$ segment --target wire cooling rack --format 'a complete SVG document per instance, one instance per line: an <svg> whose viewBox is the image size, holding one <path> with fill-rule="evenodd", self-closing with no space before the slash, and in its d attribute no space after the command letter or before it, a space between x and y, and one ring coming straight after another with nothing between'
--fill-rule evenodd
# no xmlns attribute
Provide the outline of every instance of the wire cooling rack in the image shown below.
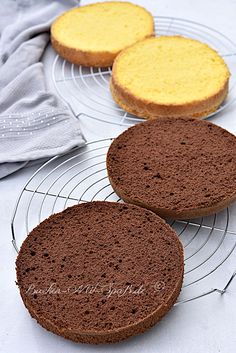
<svg viewBox="0 0 236 353"><path fill-rule="evenodd" d="M67 207L79 203L100 200L122 202L113 190L109 182L106 169L106 155L112 139L106 139L88 143L83 147L77 148L61 156L55 156L48 161L35 172L24 186L17 201L11 222L12 234L12 242L17 252L20 245L29 232L38 224L53 213L61 211ZM182 221L168 221L176 231L184 247L185 257L185 271L183 288L177 304L193 300L217 292L224 294L236 274L235 270L236 256L236 220L231 216L236 214L236 204L217 214L199 219Z"/></svg>
<svg viewBox="0 0 236 353"><path fill-rule="evenodd" d="M56 55L52 67L52 79L55 87L60 96L72 107L76 107L77 109L71 109L78 111L79 106L80 112L80 119L89 118L99 121L116 125L129 126L137 123L143 120L128 113L115 104L111 96L109 88L109 82L111 74L111 68L97 68L78 66L69 63ZM208 116L209 117L222 111L231 105L236 99L236 45L222 33L207 26L191 21L179 18L158 16L154 18L155 24L155 30L157 35L181 35L202 41L206 43L216 50L225 60L231 72L231 74L228 97L216 111ZM86 112L86 117L82 114Z"/></svg>

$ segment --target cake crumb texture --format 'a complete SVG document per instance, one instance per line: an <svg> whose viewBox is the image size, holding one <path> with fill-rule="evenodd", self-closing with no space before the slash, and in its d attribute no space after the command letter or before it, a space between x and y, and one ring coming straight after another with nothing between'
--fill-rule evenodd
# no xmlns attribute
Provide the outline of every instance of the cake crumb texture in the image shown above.
<svg viewBox="0 0 236 353"><path fill-rule="evenodd" d="M107 343L116 342L142 332L152 326L166 314L177 299L182 285L184 260L182 246L175 232L160 218L152 212L133 205L98 201L78 205L67 209L61 213L53 215L38 226L31 232L22 245L16 262L17 280L22 298L32 317L36 319L42 326L51 331L66 338L79 342L90 343ZM33 284L36 289L47 289L51 284L65 292L50 294L36 294L28 290ZM97 290L91 293L84 291L74 292L72 288L79 288L86 285L94 286L98 284ZM124 290L127 286L132 288L132 292L127 291L124 295L118 295L114 293L109 296L110 290ZM134 295L133 290L138 290L140 286L144 286L144 292Z"/></svg>
<svg viewBox="0 0 236 353"><path fill-rule="evenodd" d="M51 28L51 39L54 49L65 59L75 64L89 66L100 66L102 67L111 66L115 58L121 50L129 46L154 34L154 24L152 15L142 7L133 4L128 2L103 2L82 6L68 11L56 19Z"/></svg>
<svg viewBox="0 0 236 353"><path fill-rule="evenodd" d="M236 137L222 128L207 121L192 119L183 119L162 118L139 124L130 128L115 139L109 149L107 159L108 174L111 184L118 195L126 201L151 209L162 217L179 219L200 217L220 211L234 201L236 197Z"/></svg>
<svg viewBox="0 0 236 353"><path fill-rule="evenodd" d="M112 73L111 86L111 92L115 101L125 110L138 116L151 119L161 117L203 117L217 109L227 95L230 73L225 62L218 53L207 45L196 40L179 36L159 36L161 37L150 38L137 43L123 51L115 60Z"/></svg>

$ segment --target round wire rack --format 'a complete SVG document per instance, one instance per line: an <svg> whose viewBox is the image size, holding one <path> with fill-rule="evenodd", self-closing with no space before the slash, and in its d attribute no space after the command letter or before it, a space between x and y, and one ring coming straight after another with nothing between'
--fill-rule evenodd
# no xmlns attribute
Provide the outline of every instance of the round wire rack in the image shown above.
<svg viewBox="0 0 236 353"><path fill-rule="evenodd" d="M56 55L52 67L52 79L55 87L59 95L71 106L74 111L73 106L79 107L81 118L86 114L86 119L89 117L95 120L116 125L130 126L144 120L126 112L117 105L116 105L111 96L109 88L109 82L112 70L111 68L97 68L77 66L66 61ZM199 40L206 43L216 50L224 59L228 66L231 72L229 91L227 98L216 111L208 116L208 118L222 111L231 105L236 99L236 45L222 33L207 26L196 22L179 18L158 16L154 18L155 24L155 31L157 35L180 35Z"/></svg>
<svg viewBox="0 0 236 353"><path fill-rule="evenodd" d="M106 139L88 143L84 147L76 148L70 152L63 155L53 157L39 168L26 183L20 194L16 204L11 223L12 235L12 242L17 252L20 245L30 231L38 224L53 213L61 211L67 207L76 204L98 200L121 202L123 201L116 195L109 182L106 169L106 155L112 139ZM185 269L184 282L181 294L176 304L187 302L217 292L223 294L231 283L235 275L236 245L236 220L230 215L236 212L235 205L221 212L212 216L199 219L180 221L174 221L168 220L168 222L176 231L184 247L185 257Z"/></svg>

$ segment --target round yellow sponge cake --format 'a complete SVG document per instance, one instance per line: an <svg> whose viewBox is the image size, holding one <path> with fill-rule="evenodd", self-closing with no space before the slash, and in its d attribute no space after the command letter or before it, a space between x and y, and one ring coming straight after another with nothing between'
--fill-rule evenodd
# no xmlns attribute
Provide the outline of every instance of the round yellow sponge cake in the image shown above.
<svg viewBox="0 0 236 353"><path fill-rule="evenodd" d="M110 84L111 92L116 103L128 112L144 118L151 119L162 117L192 117L199 118L204 117L216 110L226 97L228 90L228 85L230 73L224 61L218 54L218 53L207 45L196 40L186 38L179 36L162 36L144 40L126 49L119 54L114 63L112 73L111 86Z"/></svg>
<svg viewBox="0 0 236 353"><path fill-rule="evenodd" d="M121 50L129 46L154 34L154 23L152 15L142 7L126 2L104 2L79 7L68 11L56 19L51 28L51 39L52 45L59 55L70 62L80 65L99 67L104 67L111 66L115 58Z"/></svg>

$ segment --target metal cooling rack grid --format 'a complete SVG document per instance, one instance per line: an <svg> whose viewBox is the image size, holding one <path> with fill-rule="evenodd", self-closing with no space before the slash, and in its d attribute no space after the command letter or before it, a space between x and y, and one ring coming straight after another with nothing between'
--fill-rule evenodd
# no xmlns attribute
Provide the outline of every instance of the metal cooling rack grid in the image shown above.
<svg viewBox="0 0 236 353"><path fill-rule="evenodd" d="M78 203L96 200L121 201L110 186L106 170L106 154L112 139L107 139L88 143L84 147L76 148L71 152L60 156L53 157L35 172L25 185L18 199L14 212L11 225L12 229L12 241L16 250L28 233L32 229L44 219L53 213L61 211L67 207ZM194 220L169 222L176 231L182 241L185 252L185 272L183 289L177 304L193 300L215 292L224 293L236 275L235 269L236 251L236 220L231 216L235 214L235 204L227 209L212 216Z"/></svg>
<svg viewBox="0 0 236 353"><path fill-rule="evenodd" d="M90 118L94 120L120 126L130 126L144 120L126 112L114 103L109 90L109 82L111 74L111 68L88 68L71 64L56 55L52 67L52 79L55 87L60 96L76 111L80 110L79 115L81 119L85 118L84 113L86 113L86 119ZM209 117L218 113L229 107L236 99L236 45L222 33L207 26L191 21L179 18L158 16L160 17L155 17L155 30L157 35L181 35L199 40L205 42L219 52L228 65L231 72L230 84L228 97L222 104L217 111L209 115Z"/></svg>

